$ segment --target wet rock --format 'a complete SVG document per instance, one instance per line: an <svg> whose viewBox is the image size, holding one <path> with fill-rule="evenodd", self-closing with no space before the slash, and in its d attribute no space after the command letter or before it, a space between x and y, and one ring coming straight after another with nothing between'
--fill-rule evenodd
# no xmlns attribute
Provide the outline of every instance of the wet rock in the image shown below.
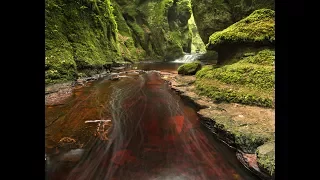
<svg viewBox="0 0 320 180"><path fill-rule="evenodd" d="M238 160L248 169L253 173L260 177L261 179L266 180L270 180L272 179L271 176L270 176L262 171L261 170L258 166L257 162L257 158L255 154L248 154L238 151L236 154Z"/></svg>
<svg viewBox="0 0 320 180"><path fill-rule="evenodd" d="M74 139L69 137L63 137L58 143L58 148L61 150L76 149L80 148L82 145Z"/></svg>
<svg viewBox="0 0 320 180"><path fill-rule="evenodd" d="M86 80L84 79L77 79L75 84L78 85L79 85L83 86Z"/></svg>
<svg viewBox="0 0 320 180"><path fill-rule="evenodd" d="M114 75L110 77L110 80L119 80L120 76L117 74L118 75Z"/></svg>
<svg viewBox="0 0 320 180"><path fill-rule="evenodd" d="M91 76L93 77L89 77L84 80L88 81L93 81L99 79L95 76Z"/></svg>
<svg viewBox="0 0 320 180"><path fill-rule="evenodd" d="M135 76L139 75L139 72L134 71L130 71L126 73L131 76Z"/></svg>
<svg viewBox="0 0 320 180"><path fill-rule="evenodd" d="M61 89L64 89L70 87L72 84L71 80L70 82L55 84L46 86L45 89L46 94L57 92Z"/></svg>
<svg viewBox="0 0 320 180"><path fill-rule="evenodd" d="M45 98L45 103L47 106L51 106L61 104L63 104L63 101L69 97L72 93L71 83L69 87L64 87L58 90L53 92L53 91L49 93L46 93Z"/></svg>

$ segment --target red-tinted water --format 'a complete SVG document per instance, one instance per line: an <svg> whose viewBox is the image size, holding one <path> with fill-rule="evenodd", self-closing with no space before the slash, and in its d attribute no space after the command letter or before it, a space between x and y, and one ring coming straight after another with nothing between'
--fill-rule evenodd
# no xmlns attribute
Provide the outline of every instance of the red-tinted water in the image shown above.
<svg viewBox="0 0 320 180"><path fill-rule="evenodd" d="M242 179L249 180L257 179L238 162L233 151L213 138L213 136L202 127L193 107L187 103L182 101L179 96L173 93L156 72L150 72L139 76L124 78L116 82L112 82L104 80L95 82L90 86L77 90L74 95L63 107L47 107L46 121L56 120L46 130L46 153L51 155L47 170L48 179L84 179L88 180L95 179L126 180L138 179L143 180L156 179L167 180L194 180L198 179L205 180L210 179L217 180ZM66 136L71 137L81 144L84 151L79 161L67 161L61 157L67 153L55 147L58 140ZM112 126L108 135L109 140L105 141L93 136L97 124L84 123L84 121L94 119L112 119ZM59 115L58 121L54 118Z"/></svg>

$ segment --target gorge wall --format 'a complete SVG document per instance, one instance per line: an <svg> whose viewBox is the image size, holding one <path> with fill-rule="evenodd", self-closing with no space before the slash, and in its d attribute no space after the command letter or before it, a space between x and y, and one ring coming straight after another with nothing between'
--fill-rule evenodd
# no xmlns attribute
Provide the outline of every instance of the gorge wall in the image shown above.
<svg viewBox="0 0 320 180"><path fill-rule="evenodd" d="M103 65L116 61L122 61L126 58L132 61L151 60L172 60L183 55L184 52L190 53L193 41L195 46L203 46L199 40L192 41L196 36L192 31L195 25L193 21L189 21L192 14L190 0L85 0L46 0L45 7L45 50L46 54L45 61L45 74L46 84L50 84L74 79L81 75L88 75L93 72L103 70Z"/></svg>

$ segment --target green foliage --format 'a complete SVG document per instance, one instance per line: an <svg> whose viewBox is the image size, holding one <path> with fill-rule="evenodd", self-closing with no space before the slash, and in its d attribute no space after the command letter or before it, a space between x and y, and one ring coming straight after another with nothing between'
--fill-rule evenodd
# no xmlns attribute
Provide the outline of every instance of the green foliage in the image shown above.
<svg viewBox="0 0 320 180"><path fill-rule="evenodd" d="M190 63L187 63L182 65L178 67L177 72L178 70L178 74L188 75L192 75L196 74L196 72L200 70L202 66L200 62L194 62Z"/></svg>
<svg viewBox="0 0 320 180"><path fill-rule="evenodd" d="M225 44L242 43L258 43L273 44L275 41L275 19L274 21L275 15L275 11L268 9L260 9L255 11L247 17L232 25L222 31L216 32L211 35L209 39L209 43L205 46L210 49L216 49Z"/></svg>

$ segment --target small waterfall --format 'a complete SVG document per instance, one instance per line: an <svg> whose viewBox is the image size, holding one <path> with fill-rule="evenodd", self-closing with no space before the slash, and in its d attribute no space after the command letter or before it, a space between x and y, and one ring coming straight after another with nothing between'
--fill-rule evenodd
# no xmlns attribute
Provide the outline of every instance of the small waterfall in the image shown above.
<svg viewBox="0 0 320 180"><path fill-rule="evenodd" d="M173 61L173 62L182 63L187 63L192 62L196 60L201 56L204 54L202 53L190 53L192 54L188 53L185 53L185 55Z"/></svg>

